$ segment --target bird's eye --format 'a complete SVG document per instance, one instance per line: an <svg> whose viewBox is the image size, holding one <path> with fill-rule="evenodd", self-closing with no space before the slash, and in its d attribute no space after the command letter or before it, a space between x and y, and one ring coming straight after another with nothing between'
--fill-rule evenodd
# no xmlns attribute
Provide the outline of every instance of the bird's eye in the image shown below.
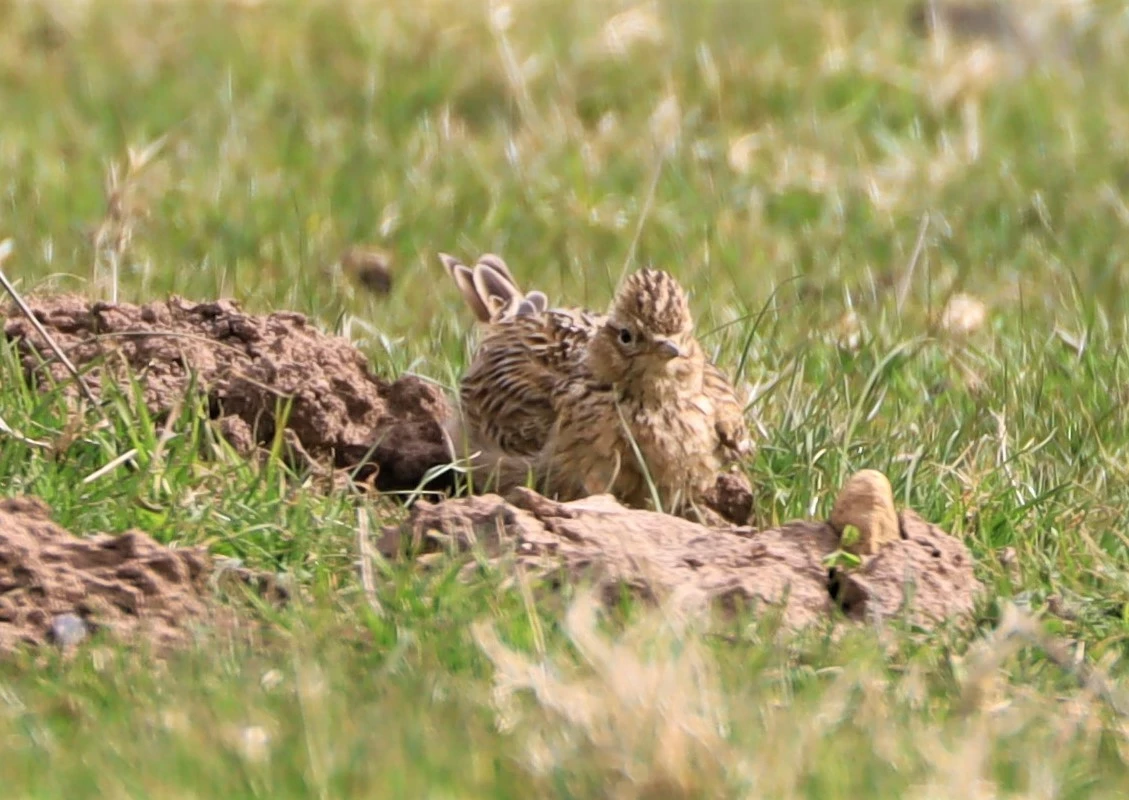
<svg viewBox="0 0 1129 800"><path fill-rule="evenodd" d="M631 332L628 328L621 328L618 335L619 340L622 344L627 345L631 344L633 340L633 336Z"/></svg>

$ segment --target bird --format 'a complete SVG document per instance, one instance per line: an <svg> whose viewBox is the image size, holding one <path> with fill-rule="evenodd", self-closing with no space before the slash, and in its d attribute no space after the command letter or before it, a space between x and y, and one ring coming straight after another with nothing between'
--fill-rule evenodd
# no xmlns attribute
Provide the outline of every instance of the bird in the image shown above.
<svg viewBox="0 0 1129 800"><path fill-rule="evenodd" d="M460 382L461 435L476 455L476 474L489 475L499 490L533 478L543 490L564 501L608 492L628 506L680 513L701 512L700 498L715 484L718 474L752 451L752 444L739 395L728 378L705 354L695 335L687 294L671 273L648 267L626 276L606 314L580 308L552 308L543 291L522 292L502 257L485 253L472 268L444 252L440 259L483 329L469 366Z"/></svg>

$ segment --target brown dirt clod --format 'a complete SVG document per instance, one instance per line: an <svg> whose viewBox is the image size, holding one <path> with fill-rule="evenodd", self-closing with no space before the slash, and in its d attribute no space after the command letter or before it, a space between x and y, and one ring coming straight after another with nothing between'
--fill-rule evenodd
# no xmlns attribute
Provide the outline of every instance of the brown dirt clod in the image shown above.
<svg viewBox="0 0 1129 800"><path fill-rule="evenodd" d="M450 461L444 430L451 409L440 389L411 375L392 382L373 375L364 356L344 339L319 333L300 313L280 312L260 316L243 313L233 301L194 303L178 298L142 305L97 303L70 294L29 300L37 318L81 370L96 395L108 379L124 384L130 375L139 382L149 413L159 417L180 406L192 387L203 394L222 434L241 450L268 444L274 436L277 411L292 399L286 424L309 456L341 469L364 465L360 476L376 471L375 485L382 490L415 488L429 468ZM10 312L3 330L6 337L17 342L25 370L42 384L54 380L73 392L75 384L27 319Z"/></svg>
<svg viewBox="0 0 1129 800"><path fill-rule="evenodd" d="M198 628L234 618L212 603L208 580L213 571L212 561L202 550L166 548L141 532L133 531L117 536L98 535L87 538L77 538L51 520L49 507L31 496L0 500L0 654L23 645L40 645L60 639L60 630L71 629L76 642L84 637L83 629L107 631L116 638L128 640L145 639L158 650L189 642ZM248 573L245 582L253 583L256 578Z"/></svg>
<svg viewBox="0 0 1129 800"><path fill-rule="evenodd" d="M649 599L673 595L696 602L711 602L727 609L746 604L778 607L787 626L799 627L830 618L838 600L849 617L862 620L904 613L926 626L969 613L980 586L973 575L971 558L964 545L907 511L903 517L909 536L889 543L847 576L829 574L823 560L839 546L839 535L829 523L796 522L757 533L748 527L708 528L694 522L650 511L628 509L606 494L568 503L555 502L527 489L518 489L507 500L493 494L414 505L406 524L386 528L379 548L387 557L451 548L459 550L475 547L494 560L513 558L529 572L549 577L557 573L594 579L611 601L624 586Z"/></svg>
<svg viewBox="0 0 1129 800"><path fill-rule="evenodd" d="M712 490L707 493L704 499L705 505L722 516L732 524L741 525L748 523L753 508L753 495L751 483L744 472L732 471L720 473Z"/></svg>
<svg viewBox="0 0 1129 800"><path fill-rule="evenodd" d="M345 273L366 289L378 295L386 295L391 291L393 282L390 256L381 250L359 246L352 246L341 256L341 265Z"/></svg>

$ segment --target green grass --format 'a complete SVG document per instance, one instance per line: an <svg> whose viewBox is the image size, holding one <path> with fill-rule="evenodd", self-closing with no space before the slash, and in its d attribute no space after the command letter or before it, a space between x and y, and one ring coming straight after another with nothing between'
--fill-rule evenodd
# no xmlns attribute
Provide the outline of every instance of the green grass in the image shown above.
<svg viewBox="0 0 1129 800"><path fill-rule="evenodd" d="M759 524L825 515L841 480L860 467L886 471L899 499L969 543L988 593L970 630L782 633L767 619L712 620L703 631L626 606L598 625L587 618L584 592L522 594L500 569L460 583L458 560L422 573L399 566L379 570L376 615L356 580L356 498L321 492L278 464L243 464L210 439L199 408L187 407L171 422L145 420L125 390L101 429L58 397L28 390L9 345L0 352L0 418L29 437L67 444L60 459L0 433L0 491L42 496L74 532L143 530L166 542L203 544L260 568L290 572L303 590L297 607L164 662L99 641L71 659L33 652L0 663L0 780L8 797L321 797L1012 796L1111 797L1125 793L1129 736L1113 708L1016 631L1012 603L1119 685L1125 680L1129 607L1129 366L1126 362L1129 93L1125 14L1100 9L1081 61L1045 55L1025 72L970 70L960 49L939 55L904 31L902 3L662 0L618 26L640 35L623 58L605 46L618 3L519 0L506 8L453 0L227 3L0 3L0 234L16 244L6 270L25 292L56 290L133 300L235 296L250 310L295 309L354 339L383 375L417 372L452 386L464 365L470 318L435 254L503 253L519 278L566 300L604 306L624 268L653 262L684 280L708 348L726 368L761 391L749 414L762 433L751 473ZM389 297L372 297L341 278L334 260L356 243L378 245L393 256L396 282ZM936 321L953 292L971 293L988 305L986 325L968 338L948 335ZM135 446L141 469L82 483L114 456ZM127 155L165 137L144 169L127 171ZM114 284L104 243L127 228ZM540 687L507 699L493 687L497 676ZM860 327L857 350L836 344L850 311ZM107 212L107 173L117 164L119 215ZM930 217L921 259L908 269L924 215ZM490 624L514 652L491 647L478 623Z"/></svg>

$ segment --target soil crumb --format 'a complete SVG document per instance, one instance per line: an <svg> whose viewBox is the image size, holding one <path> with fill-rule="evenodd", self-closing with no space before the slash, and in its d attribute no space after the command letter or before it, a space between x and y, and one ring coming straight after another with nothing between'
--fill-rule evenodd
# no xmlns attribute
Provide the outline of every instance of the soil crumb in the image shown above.
<svg viewBox="0 0 1129 800"><path fill-rule="evenodd" d="M440 388L411 375L390 382L373 374L364 356L345 339L320 333L303 315L284 311L263 316L246 314L231 300L195 304L179 298L143 305L98 303L72 294L29 299L36 317L80 370L96 395L108 379L125 386L129 375L139 383L149 412L158 417L180 406L192 389L203 393L219 430L244 452L272 442L280 409L290 402L287 443L298 444L303 459L347 469L360 468L357 476L384 490L416 489L429 468L451 461L443 426L452 412ZM25 371L40 385L58 384L77 394L73 380L26 317L10 311L3 330L6 337L17 342Z"/></svg>
<svg viewBox="0 0 1129 800"><path fill-rule="evenodd" d="M916 624L929 627L970 614L980 586L973 574L971 557L964 545L909 511L902 513L902 538L884 545L846 575L829 571L823 560L839 548L839 535L829 523L799 521L759 532L747 527L708 528L691 521L654 512L628 509L606 494L568 503L555 502L527 489L518 489L506 500L496 494L415 504L405 524L386 528L379 548L387 557L474 546L495 560L514 559L529 572L550 579L558 575L595 580L605 598L613 604L623 587L649 600L672 595L697 603L713 603L724 609L752 606L778 610L786 627L798 628L830 618L838 607L851 619L866 620L906 615Z"/></svg>
<svg viewBox="0 0 1129 800"><path fill-rule="evenodd" d="M726 520L735 525L743 525L749 523L754 501L752 485L745 472L733 471L719 473L714 486L703 499L706 506L719 514Z"/></svg>
<svg viewBox="0 0 1129 800"><path fill-rule="evenodd" d="M49 508L35 497L0 498L0 655L23 645L57 644L64 647L79 643L92 633L106 630L116 639L131 641L144 640L160 651L191 641L198 630L218 624L231 625L235 613L214 603L213 577L219 575L207 553L197 549L171 549L159 544L142 532L132 531L118 536L100 535L80 539L51 521ZM285 591L272 581L244 570L236 570L233 577L274 600L285 600Z"/></svg>
<svg viewBox="0 0 1129 800"><path fill-rule="evenodd" d="M390 256L379 249L355 246L349 248L342 256L340 261L343 271L362 287L377 295L387 295L392 290L393 280Z"/></svg>

